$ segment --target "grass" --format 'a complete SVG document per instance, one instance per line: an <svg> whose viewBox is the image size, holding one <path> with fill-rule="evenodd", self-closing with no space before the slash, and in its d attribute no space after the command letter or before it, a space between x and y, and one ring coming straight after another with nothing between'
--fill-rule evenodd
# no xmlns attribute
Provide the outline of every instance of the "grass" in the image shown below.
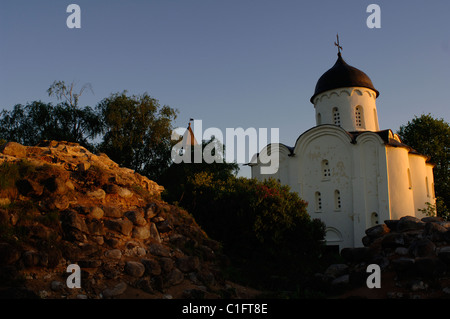
<svg viewBox="0 0 450 319"><path fill-rule="evenodd" d="M5 162L0 165L0 197L14 197L17 195L16 182L21 179L22 179L31 173L35 171L35 166L30 163L26 161L21 161L12 163Z"/></svg>

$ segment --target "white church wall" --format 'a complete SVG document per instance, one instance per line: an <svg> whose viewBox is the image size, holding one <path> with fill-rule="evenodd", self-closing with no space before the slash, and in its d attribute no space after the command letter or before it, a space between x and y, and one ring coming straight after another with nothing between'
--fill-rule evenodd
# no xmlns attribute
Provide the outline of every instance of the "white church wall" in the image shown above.
<svg viewBox="0 0 450 319"><path fill-rule="evenodd" d="M348 131L359 131L363 130L378 131L379 129L376 107L376 93L372 90L366 88L354 87L349 88L342 88L326 91L319 95L314 99L314 103L316 114L316 119L317 125L322 124L329 124L338 125ZM357 106L360 110L359 114L360 118L357 120ZM334 112L333 109L337 109L338 113Z"/></svg>
<svg viewBox="0 0 450 319"><path fill-rule="evenodd" d="M424 156L413 154L409 154L409 158L410 170L408 178L412 179L411 180L411 184L410 186L413 192L414 199L415 215L420 218L425 216L417 210L422 209L426 207L426 202L430 202L431 197L429 185L427 186L427 182L429 184L429 179L427 174L427 170Z"/></svg>
<svg viewBox="0 0 450 319"><path fill-rule="evenodd" d="M355 146L354 184L353 186L355 214L359 214L359 218L355 223L355 238L359 238L355 241L355 246L362 246L360 239L365 236L365 230L380 223L389 218L387 181L386 174L381 173L385 170L386 164L386 156L384 144L380 137L376 134L367 132L358 137Z"/></svg>
<svg viewBox="0 0 450 319"><path fill-rule="evenodd" d="M409 185L408 174L409 164L408 149L400 147L396 147L386 146L388 168L389 184L389 194L391 219L399 219L406 215L415 215L414 199L413 192Z"/></svg>
<svg viewBox="0 0 450 319"><path fill-rule="evenodd" d="M296 156L293 164L299 167L298 182L301 186L301 197L308 202L308 212L311 217L322 219L330 233L326 237L333 240L327 244L338 244L342 247L349 247L354 245L353 221L354 217L353 213L352 168L352 154L350 138L342 129L334 126L320 126L312 129L305 133L298 141L294 152Z"/></svg>

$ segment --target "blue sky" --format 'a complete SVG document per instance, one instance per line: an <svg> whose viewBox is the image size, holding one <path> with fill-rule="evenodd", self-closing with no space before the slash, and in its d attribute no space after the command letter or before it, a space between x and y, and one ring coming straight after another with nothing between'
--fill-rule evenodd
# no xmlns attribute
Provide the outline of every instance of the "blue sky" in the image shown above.
<svg viewBox="0 0 450 319"><path fill-rule="evenodd" d="M280 142L292 146L300 134L315 125L313 105L309 101L318 78L335 63L337 50L333 43L338 31L343 49L342 54L347 63L364 71L380 92L377 104L380 128L396 130L417 115L428 112L449 122L450 60L450 4L449 0L417 1L373 1L353 0L330 1L258 0L100 0L42 1L2 0L0 8L0 109L10 109L16 104L37 100L57 102L47 96L46 91L54 80L75 81L80 86L90 82L95 94L86 91L80 100L81 105L95 105L109 94L126 90L131 94L148 93L159 101L180 111L175 126L186 126L189 118L202 119L204 128L217 127L225 132L225 128L280 128ZM81 6L81 29L68 29L66 8L71 2ZM381 29L368 29L366 7L373 2L381 7Z"/></svg>

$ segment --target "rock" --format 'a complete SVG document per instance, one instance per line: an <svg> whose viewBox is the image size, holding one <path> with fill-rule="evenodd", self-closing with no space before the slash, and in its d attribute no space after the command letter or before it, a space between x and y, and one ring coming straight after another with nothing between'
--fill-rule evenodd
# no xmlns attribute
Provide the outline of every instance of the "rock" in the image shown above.
<svg viewBox="0 0 450 319"><path fill-rule="evenodd" d="M131 211L125 212L125 215L134 225L139 226L143 226L147 224L147 222L145 218L144 217L144 211L140 210L133 210L135 211Z"/></svg>
<svg viewBox="0 0 450 319"><path fill-rule="evenodd" d="M332 264L325 270L324 275L327 277L332 278L336 278L344 274L348 271L348 265L344 264Z"/></svg>
<svg viewBox="0 0 450 319"><path fill-rule="evenodd" d="M62 211L68 209L70 204L68 197L64 195L60 196L51 197L47 204L49 210L58 210Z"/></svg>
<svg viewBox="0 0 450 319"><path fill-rule="evenodd" d="M89 208L89 213L88 215L90 218L99 219L103 218L104 214L104 210L99 207L95 206Z"/></svg>
<svg viewBox="0 0 450 319"><path fill-rule="evenodd" d="M61 213L61 220L63 229L69 230L72 229L76 229L87 234L89 231L85 223L84 219L80 217L80 216L76 211L72 210L65 210L65 211Z"/></svg>
<svg viewBox="0 0 450 319"><path fill-rule="evenodd" d="M136 282L136 287L148 293L154 293L153 286L152 288L152 283L151 279L147 278L142 278Z"/></svg>
<svg viewBox="0 0 450 319"><path fill-rule="evenodd" d="M28 267L33 267L38 265L40 261L40 257L38 253L34 251L27 251L23 254L22 259L23 261L25 266Z"/></svg>
<svg viewBox="0 0 450 319"><path fill-rule="evenodd" d="M424 229L423 234L426 237L433 241L443 241L445 237L445 233L446 233L448 229L443 226L433 222L427 222Z"/></svg>
<svg viewBox="0 0 450 319"><path fill-rule="evenodd" d="M44 187L50 192L54 194L57 194L62 195L68 192L68 188L65 181L58 177L52 176L44 181Z"/></svg>
<svg viewBox="0 0 450 319"><path fill-rule="evenodd" d="M173 228L171 224L166 220L156 223L157 230L161 233L163 233L171 231Z"/></svg>
<svg viewBox="0 0 450 319"><path fill-rule="evenodd" d="M47 291L45 290L40 290L38 293L39 297L42 299L46 299L49 295Z"/></svg>
<svg viewBox="0 0 450 319"><path fill-rule="evenodd" d="M77 170L83 172L84 172L88 170L89 170L90 166L91 166L90 163L86 162L82 162L78 164L77 165Z"/></svg>
<svg viewBox="0 0 450 319"><path fill-rule="evenodd" d="M415 292L417 291L424 290L425 290L429 287L421 280L414 280L410 282L410 289Z"/></svg>
<svg viewBox="0 0 450 319"><path fill-rule="evenodd" d="M193 288L195 289L188 289L184 290L182 295L184 299L196 299L196 300L200 299L204 299L205 295L205 291L202 289L197 289Z"/></svg>
<svg viewBox="0 0 450 319"><path fill-rule="evenodd" d="M150 228L149 226L150 233L150 237L156 241L157 243L161 243L161 241L157 227L156 227L155 223L150 223Z"/></svg>
<svg viewBox="0 0 450 319"><path fill-rule="evenodd" d="M145 217L146 219L150 219L156 216L156 206L153 202L146 207L145 213Z"/></svg>
<svg viewBox="0 0 450 319"><path fill-rule="evenodd" d="M82 268L97 268L101 266L102 265L102 261L100 260L80 260L79 262L78 260L78 265Z"/></svg>
<svg viewBox="0 0 450 319"><path fill-rule="evenodd" d="M413 258L401 257L391 261L391 263L394 269L395 270L400 273L403 272L413 269L415 261Z"/></svg>
<svg viewBox="0 0 450 319"><path fill-rule="evenodd" d="M416 240L412 242L411 246L409 248L409 252L412 256L417 257L421 257L434 256L435 254L436 247L434 243L428 239L416 239Z"/></svg>
<svg viewBox="0 0 450 319"><path fill-rule="evenodd" d="M169 274L167 277L167 284L171 286L175 286L176 285L181 284L184 279L184 275L183 274L179 269L175 268L169 273Z"/></svg>
<svg viewBox="0 0 450 319"><path fill-rule="evenodd" d="M405 216L401 218L400 219L397 225L396 231L400 231L399 232L403 231L419 229L423 229L424 228L426 223L415 217L411 216Z"/></svg>
<svg viewBox="0 0 450 319"><path fill-rule="evenodd" d="M16 182L16 186L20 194L27 197L38 197L42 195L44 188L44 187L37 182L33 180L29 179L21 179Z"/></svg>
<svg viewBox="0 0 450 319"><path fill-rule="evenodd" d="M391 231L396 231L397 229L397 227L399 220L385 220L384 223Z"/></svg>
<svg viewBox="0 0 450 319"><path fill-rule="evenodd" d="M445 273L447 267L445 263L438 258L434 257L420 257L415 259L415 270L418 276L425 278L437 278Z"/></svg>
<svg viewBox="0 0 450 319"><path fill-rule="evenodd" d="M427 216L429 217L425 217L420 220L426 223L437 222L441 222L445 220L441 217L433 216Z"/></svg>
<svg viewBox="0 0 450 319"><path fill-rule="evenodd" d="M409 252L408 248L404 247L397 247L394 252L395 254L404 256L408 254Z"/></svg>
<svg viewBox="0 0 450 319"><path fill-rule="evenodd" d="M133 226L132 222L126 219L127 220L114 219L116 220L105 220L104 223L105 227L106 227L111 230L116 231L126 236L128 236L131 234Z"/></svg>
<svg viewBox="0 0 450 319"><path fill-rule="evenodd" d="M124 198L128 198L132 196L133 196L133 194L129 189L121 187L118 192L117 194L121 197Z"/></svg>
<svg viewBox="0 0 450 319"><path fill-rule="evenodd" d="M345 275L340 276L332 280L331 285L336 286L343 285L347 285L349 282L350 278L349 274L345 274Z"/></svg>
<svg viewBox="0 0 450 319"><path fill-rule="evenodd" d="M153 243L152 243L148 246L148 250L152 255L164 257L169 257L170 255L170 249L165 246L161 244Z"/></svg>
<svg viewBox="0 0 450 319"><path fill-rule="evenodd" d="M365 231L366 235L373 239L376 238L380 237L390 232L390 231L389 227L385 224L380 224L369 228Z"/></svg>
<svg viewBox="0 0 450 319"><path fill-rule="evenodd" d="M145 267L146 271L149 275L152 275L157 276L161 274L161 267L159 263L156 260L152 259L142 259L141 262Z"/></svg>
<svg viewBox="0 0 450 319"><path fill-rule="evenodd" d="M161 270L163 274L167 274L171 272L174 269L175 265L174 261L171 258L163 257L158 261L160 262Z"/></svg>
<svg viewBox="0 0 450 319"><path fill-rule="evenodd" d="M103 224L100 220L92 218L87 218L85 221L86 227L87 225L88 230L91 235L100 236L104 236L106 233Z"/></svg>
<svg viewBox="0 0 450 319"><path fill-rule="evenodd" d="M145 271L145 267L142 263L134 261L128 261L125 266L125 272L129 275L133 277L138 277L136 278L142 277Z"/></svg>
<svg viewBox="0 0 450 319"><path fill-rule="evenodd" d="M63 283L59 281L52 281L51 284L51 290L54 291L62 291L65 287Z"/></svg>
<svg viewBox="0 0 450 319"><path fill-rule="evenodd" d="M88 194L86 195L94 199L100 200L104 200L106 196L106 194L104 190L102 189L96 189L98 190L90 191L89 191L85 194Z"/></svg>
<svg viewBox="0 0 450 319"><path fill-rule="evenodd" d="M135 228L134 226L132 233L132 237L138 239L142 239L142 240L150 238L151 234L150 233L150 228L145 226L136 226Z"/></svg>
<svg viewBox="0 0 450 319"><path fill-rule="evenodd" d="M402 233L387 233L383 238L381 242L381 246L384 248L395 248L399 246L403 246L405 243L404 237Z"/></svg>
<svg viewBox="0 0 450 319"><path fill-rule="evenodd" d="M0 152L4 154L5 155L13 156L19 158L23 158L27 156L27 150L26 146L24 146L18 143L14 142L8 142L0 146Z"/></svg>
<svg viewBox="0 0 450 319"><path fill-rule="evenodd" d="M103 293L102 293L105 298L109 298L121 295L122 294L126 291L127 287L127 285L125 282L121 282L112 288L108 288L103 291Z"/></svg>
<svg viewBox="0 0 450 319"><path fill-rule="evenodd" d="M124 212L118 207L114 206L105 206L103 207L104 215L105 217L116 218L120 218L124 216Z"/></svg>
<svg viewBox="0 0 450 319"><path fill-rule="evenodd" d="M122 253L120 249L110 249L112 250L107 250L105 253L105 257L115 259L121 259L122 255Z"/></svg>
<svg viewBox="0 0 450 319"><path fill-rule="evenodd" d="M184 256L176 259L176 264L177 266L181 271L186 273L189 272L197 271L198 270L200 266L200 262L198 257L196 256Z"/></svg>

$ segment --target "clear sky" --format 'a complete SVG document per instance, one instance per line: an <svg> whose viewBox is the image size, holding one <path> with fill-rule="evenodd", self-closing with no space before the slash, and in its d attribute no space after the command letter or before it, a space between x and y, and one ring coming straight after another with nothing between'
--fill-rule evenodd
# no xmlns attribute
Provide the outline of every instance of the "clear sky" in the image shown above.
<svg viewBox="0 0 450 319"><path fill-rule="evenodd" d="M40 0L1 0L0 7L0 108L11 109L16 104L37 100L56 102L45 93L54 80L74 81L80 85L91 83L95 94L86 91L79 104L94 106L109 94L127 90L131 94L148 93L159 101L180 111L175 126L186 126L189 118L202 119L203 128L216 127L225 132L225 128L280 128L280 142L292 146L299 135L315 125L314 109L309 100L319 77L335 63L337 50L333 44L339 32L343 57L349 64L362 70L369 76L380 95L377 101L380 129L397 129L417 115L429 113L436 117L450 121L450 0L421 1L347 0L337 1L259 0ZM66 8L71 2L81 6L81 29L68 29ZM368 29L366 7L373 2L381 7L381 29Z"/></svg>

